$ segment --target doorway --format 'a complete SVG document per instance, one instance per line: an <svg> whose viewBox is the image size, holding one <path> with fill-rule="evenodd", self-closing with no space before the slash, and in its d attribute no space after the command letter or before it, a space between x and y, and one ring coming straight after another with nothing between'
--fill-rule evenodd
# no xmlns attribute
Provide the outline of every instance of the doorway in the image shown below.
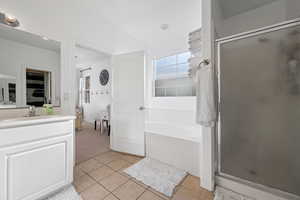
<svg viewBox="0 0 300 200"><path fill-rule="evenodd" d="M51 76L51 72L31 69L26 69L26 104L32 106L42 106L45 104L51 104ZM10 86L10 89L13 90L15 89L15 86Z"/></svg>
<svg viewBox="0 0 300 200"><path fill-rule="evenodd" d="M99 154L106 152L110 150L110 109L112 97L111 96L111 83L109 75L111 70L110 55L79 45L77 45L75 58L76 60L76 89L77 93L76 104L76 164L90 159ZM103 76L102 70L103 71L107 72L106 83L100 82L100 77Z"/></svg>

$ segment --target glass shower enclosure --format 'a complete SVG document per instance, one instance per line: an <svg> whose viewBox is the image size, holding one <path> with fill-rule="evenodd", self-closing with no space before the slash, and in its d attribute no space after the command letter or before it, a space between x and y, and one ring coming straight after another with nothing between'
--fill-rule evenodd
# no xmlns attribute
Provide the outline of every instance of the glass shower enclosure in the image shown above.
<svg viewBox="0 0 300 200"><path fill-rule="evenodd" d="M300 22L259 31L243 36L226 39L218 42L219 80L220 113L219 136L219 174L234 177L273 188L300 196L300 98Z"/></svg>

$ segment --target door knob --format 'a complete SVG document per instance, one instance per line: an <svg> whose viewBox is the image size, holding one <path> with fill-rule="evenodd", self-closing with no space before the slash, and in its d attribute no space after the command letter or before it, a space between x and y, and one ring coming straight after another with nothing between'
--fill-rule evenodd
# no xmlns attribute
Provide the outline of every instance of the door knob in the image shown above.
<svg viewBox="0 0 300 200"><path fill-rule="evenodd" d="M144 106L140 106L139 109L140 110L145 110L145 107Z"/></svg>

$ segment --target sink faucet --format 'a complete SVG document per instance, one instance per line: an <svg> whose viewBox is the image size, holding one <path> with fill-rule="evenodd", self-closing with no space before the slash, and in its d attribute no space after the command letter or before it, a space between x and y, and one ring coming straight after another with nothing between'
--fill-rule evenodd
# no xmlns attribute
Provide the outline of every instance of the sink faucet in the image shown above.
<svg viewBox="0 0 300 200"><path fill-rule="evenodd" d="M36 110L35 106L29 106L28 109L28 116L31 117L36 115Z"/></svg>

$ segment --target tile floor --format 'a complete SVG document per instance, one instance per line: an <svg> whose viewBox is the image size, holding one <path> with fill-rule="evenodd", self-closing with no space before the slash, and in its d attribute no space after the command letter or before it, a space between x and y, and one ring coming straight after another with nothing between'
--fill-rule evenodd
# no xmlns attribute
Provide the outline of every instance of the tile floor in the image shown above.
<svg viewBox="0 0 300 200"><path fill-rule="evenodd" d="M213 194L199 187L199 178L189 175L182 182L175 190L173 197L169 198L127 175L122 170L137 162L142 158L135 156L110 151L96 155L96 156L91 159L79 163L74 170L74 186L84 200L171 200L213 200Z"/></svg>

